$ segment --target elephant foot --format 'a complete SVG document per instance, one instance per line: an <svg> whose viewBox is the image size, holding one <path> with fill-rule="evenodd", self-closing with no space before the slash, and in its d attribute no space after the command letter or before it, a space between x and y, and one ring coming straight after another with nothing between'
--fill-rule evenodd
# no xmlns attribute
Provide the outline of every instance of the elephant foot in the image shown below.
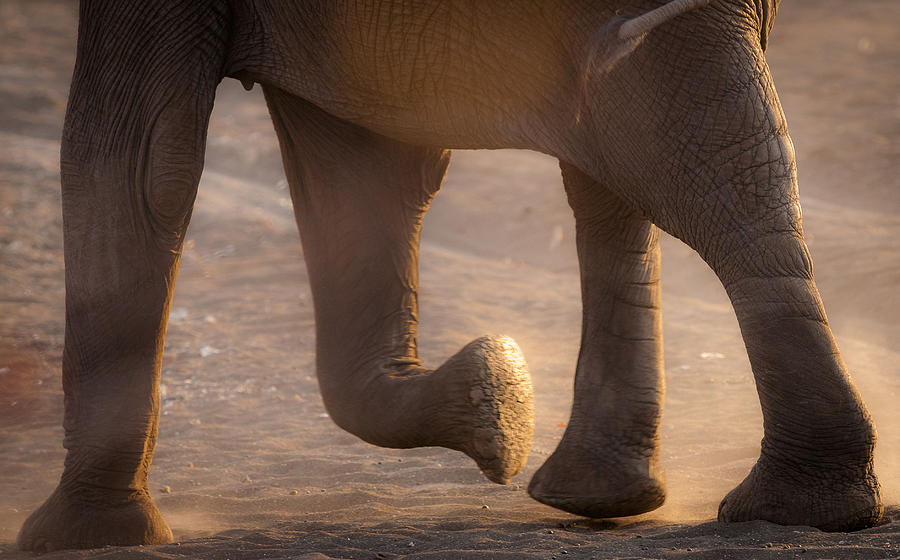
<svg viewBox="0 0 900 560"><path fill-rule="evenodd" d="M665 485L661 471L656 464L656 459L644 454L614 453L611 448L600 444L590 450L566 443L565 439L534 475L527 489L532 498L544 504L574 514L592 518L604 518L633 516L653 510L661 506L666 496Z"/></svg>
<svg viewBox="0 0 900 560"><path fill-rule="evenodd" d="M764 520L783 525L803 525L816 527L824 531L852 531L872 526L880 522L884 510L880 494L879 484L873 471L871 462L857 469L843 469L839 467L827 467L822 463L806 469L780 467L762 456L744 481L728 494L719 505L718 520L724 522L738 522L754 520Z"/></svg>
<svg viewBox="0 0 900 560"><path fill-rule="evenodd" d="M447 394L457 393L447 426L442 431L452 434L452 443L446 446L463 452L473 459L488 479L499 484L505 484L524 468L531 445L534 427L533 389L526 363L519 347L511 338L500 336L484 336L473 341L452 357L436 372L454 386ZM464 385L460 385L459 380L466 380Z"/></svg>
<svg viewBox="0 0 900 560"><path fill-rule="evenodd" d="M20 549L29 551L42 552L64 549L80 549L97 548L110 545L117 546L152 545L172 542L173 534L147 492L116 493L93 488L79 492L66 491L58 487L45 503L26 520L19 533L17 543ZM97 495L108 492L110 496Z"/></svg>

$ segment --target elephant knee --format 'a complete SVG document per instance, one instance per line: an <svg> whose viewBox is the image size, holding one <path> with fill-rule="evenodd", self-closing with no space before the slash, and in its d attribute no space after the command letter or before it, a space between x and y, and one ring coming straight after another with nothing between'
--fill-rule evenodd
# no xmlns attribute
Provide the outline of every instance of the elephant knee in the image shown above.
<svg viewBox="0 0 900 560"><path fill-rule="evenodd" d="M798 232L780 232L750 231L734 240L731 246L715 257L707 260L722 282L724 287L729 290L737 284L753 279L766 280L781 278L794 278L805 282L813 279L813 266L811 257L802 235Z"/></svg>
<svg viewBox="0 0 900 560"><path fill-rule="evenodd" d="M199 169L195 170L196 165L186 165L176 166L168 164L151 169L151 178L144 188L144 205L148 223L153 233L153 238L163 248L170 248L182 238L187 227L195 199L199 180Z"/></svg>

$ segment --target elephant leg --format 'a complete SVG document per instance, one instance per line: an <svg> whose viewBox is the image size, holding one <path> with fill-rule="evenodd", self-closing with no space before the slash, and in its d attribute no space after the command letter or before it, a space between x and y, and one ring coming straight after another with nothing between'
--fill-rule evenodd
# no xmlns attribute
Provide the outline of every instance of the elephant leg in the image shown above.
<svg viewBox="0 0 900 560"><path fill-rule="evenodd" d="M148 488L148 473L157 437L161 354L169 306L183 240L201 172L207 124L226 44L226 12L209 2L189 2L124 8L117 3L85 2L81 5L78 52L61 149L62 200L66 275L66 328L62 370L66 459L59 485L50 497L23 523L17 545L29 550L169 543L173 535L151 498Z"/></svg>
<svg viewBox="0 0 900 560"><path fill-rule="evenodd" d="M718 275L733 305L752 367L764 421L760 457L745 480L720 503L719 520L727 521L767 520L786 525L803 524L826 530L851 530L875 524L883 514L879 485L872 466L876 434L872 419L852 381L838 349L814 280L812 261L803 234L794 149L772 83L763 63L755 73L739 74L742 87L714 97L719 105L677 119L689 125L719 115L728 115L727 123L699 128L710 133L691 137L691 130L672 125L671 131L696 142L682 151L682 159L661 160L670 167L671 189L680 193L677 204L659 193L634 193L645 200L648 217L693 247ZM729 68L742 66L729 60Z"/></svg>
<svg viewBox="0 0 900 560"><path fill-rule="evenodd" d="M794 222L786 228L776 222L754 233L752 239L732 240L726 258L712 261L733 303L752 366L765 424L760 457L744 481L724 498L717 513L720 521L742 521L762 519L788 525L810 525L825 530L853 530L877 524L883 513L879 484L872 467L876 434L874 424L848 373L826 319L824 308L813 278L812 263L799 225L799 206L794 206Z"/></svg>
<svg viewBox="0 0 900 560"><path fill-rule="evenodd" d="M440 446L464 452L474 459L490 481L505 483L525 466L533 429L532 389L527 367L517 345L510 338L494 336L475 339L435 371L423 367L416 352L419 235L425 211L439 187L450 159L448 151L405 144L379 135L336 118L305 101L274 88L265 87L265 95L278 134L307 265L316 313L317 375L326 410L339 426L372 444L397 448Z"/></svg>
<svg viewBox="0 0 900 560"><path fill-rule="evenodd" d="M750 20L740 7L718 2L726 21L742 22L733 33L716 33L714 22L697 11L671 23L672 34L649 34L629 62L618 67L616 79L594 81L597 95L587 100L583 138L563 157L606 185L658 226L691 246L714 270L732 302L750 360L762 409L764 434L759 460L745 480L720 503L719 518L725 521L766 520L784 524L803 524L831 530L847 530L875 524L883 512L878 482L872 468L876 428L852 382L835 343L813 276L812 263L803 237L795 157L786 122L755 31L759 19ZM709 26L702 38L685 30Z"/></svg>
<svg viewBox="0 0 900 560"><path fill-rule="evenodd" d="M693 223L703 223L712 230L706 242L690 241L722 280L734 308L752 367L763 415L764 429L760 457L744 481L724 498L717 513L720 521L745 521L761 519L787 525L809 525L825 530L853 530L876 524L883 512L879 484L873 470L873 453L876 436L874 424L846 369L830 329L812 274L812 262L803 238L795 184L792 180L778 197L754 201L756 208L751 212L760 218L746 223L722 207L690 217ZM789 149L781 138L771 144L772 152Z"/></svg>
<svg viewBox="0 0 900 560"><path fill-rule="evenodd" d="M616 195L571 165L561 163L566 191L576 219L577 246L581 272L583 307L582 338L576 373L574 400L570 420L559 446L533 477L528 492L538 501L569 512L594 518L636 515L659 507L665 499L665 489L659 461L659 425L664 391L660 302L658 229Z"/></svg>

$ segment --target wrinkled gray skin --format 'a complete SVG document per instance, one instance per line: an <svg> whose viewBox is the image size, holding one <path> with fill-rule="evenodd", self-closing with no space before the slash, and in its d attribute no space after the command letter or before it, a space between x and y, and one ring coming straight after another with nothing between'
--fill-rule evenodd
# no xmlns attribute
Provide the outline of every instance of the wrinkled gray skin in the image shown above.
<svg viewBox="0 0 900 560"><path fill-rule="evenodd" d="M282 149L316 304L318 378L327 408L339 426L376 445L399 447L438 445L467 452L493 481L504 482L524 465L532 429L530 381L515 343L499 336L478 339L437 370L425 370L416 357L417 249L422 218L447 168L450 148L527 148L557 156L576 221L584 306L583 331L571 420L558 448L535 475L528 490L536 500L591 518L628 516L657 508L666 497L657 448L663 389L658 234L664 229L693 247L717 273L733 303L750 358L763 411L765 433L757 465L719 507L721 521L761 519L841 531L875 524L883 512L872 462L876 431L842 361L826 320L803 238L792 144L762 51L775 11L773 0L718 0L662 24L611 67L607 59L617 48L617 23L661 5L653 0L494 2L349 2L304 0L295 10L276 9L263 0L129 2L96 0L82 4L78 50L61 154L68 323L63 365L66 463L59 487L23 526L18 543L25 550L168 542L172 535L148 494L147 475L157 434L161 350L176 271L203 163L206 130L217 84L224 76L262 84Z"/></svg>

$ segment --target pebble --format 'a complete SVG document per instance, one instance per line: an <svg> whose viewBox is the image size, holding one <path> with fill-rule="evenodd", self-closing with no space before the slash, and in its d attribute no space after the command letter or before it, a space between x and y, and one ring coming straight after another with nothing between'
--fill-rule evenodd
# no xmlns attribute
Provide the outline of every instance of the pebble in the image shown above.
<svg viewBox="0 0 900 560"><path fill-rule="evenodd" d="M216 354L220 353L220 350L214 347L208 345L204 345L200 350L200 355L204 358Z"/></svg>

